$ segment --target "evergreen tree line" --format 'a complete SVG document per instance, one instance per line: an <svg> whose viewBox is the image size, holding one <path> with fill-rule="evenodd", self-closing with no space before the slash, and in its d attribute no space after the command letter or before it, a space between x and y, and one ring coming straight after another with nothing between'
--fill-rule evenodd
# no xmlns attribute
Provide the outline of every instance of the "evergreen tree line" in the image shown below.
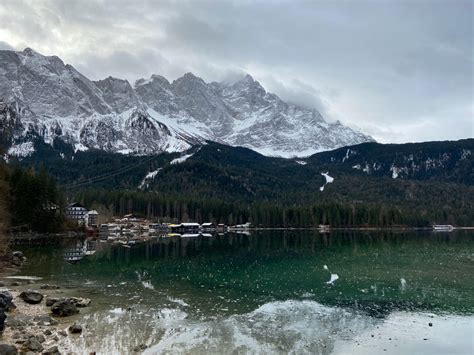
<svg viewBox="0 0 474 355"><path fill-rule="evenodd" d="M229 225L250 222L255 226L268 227L316 227L320 224L327 224L339 227L352 227L375 226L385 227L396 226L414 226L421 227L436 223L447 223L457 225L470 225L474 217L472 210L445 208L409 208L384 204L333 202L320 202L312 204L296 205L291 206L265 202L249 203L223 199L193 197L178 195L167 195L151 192L140 192L120 190L111 190L95 189L81 191L76 196L78 200L87 206L91 206L110 215L121 215L133 213L155 220L165 222L180 222L195 221L200 223L210 221L216 223L224 223Z"/></svg>
<svg viewBox="0 0 474 355"><path fill-rule="evenodd" d="M54 232L63 229L64 223L64 218L61 212L61 198L56 185L55 179L48 175L44 169L38 170L8 166L4 164L0 166L0 229L4 231L25 230L29 230L41 232Z"/></svg>

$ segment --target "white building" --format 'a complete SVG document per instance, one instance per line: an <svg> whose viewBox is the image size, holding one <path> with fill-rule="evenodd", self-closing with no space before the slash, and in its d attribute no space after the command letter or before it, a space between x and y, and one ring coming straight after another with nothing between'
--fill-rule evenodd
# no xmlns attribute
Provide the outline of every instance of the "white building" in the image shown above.
<svg viewBox="0 0 474 355"><path fill-rule="evenodd" d="M84 206L79 203L72 203L66 207L65 212L67 218L74 220L81 224L85 223L87 222L86 217L89 210Z"/></svg>
<svg viewBox="0 0 474 355"><path fill-rule="evenodd" d="M96 227L98 224L98 212L95 210L90 210L86 215L86 225L89 227Z"/></svg>

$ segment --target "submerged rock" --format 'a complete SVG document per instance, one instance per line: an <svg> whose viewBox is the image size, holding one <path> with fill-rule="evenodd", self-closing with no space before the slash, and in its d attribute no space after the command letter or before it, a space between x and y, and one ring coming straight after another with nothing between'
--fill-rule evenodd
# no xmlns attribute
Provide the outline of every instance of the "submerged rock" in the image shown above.
<svg viewBox="0 0 474 355"><path fill-rule="evenodd" d="M78 334L82 333L83 328L82 327L82 326L75 323L69 327L69 331L73 334Z"/></svg>
<svg viewBox="0 0 474 355"><path fill-rule="evenodd" d="M43 283L40 287L40 289L59 289L60 287L56 285L44 284Z"/></svg>
<svg viewBox="0 0 474 355"><path fill-rule="evenodd" d="M60 355L61 353L59 351L57 346L54 346L46 350L41 354L45 355Z"/></svg>
<svg viewBox="0 0 474 355"><path fill-rule="evenodd" d="M15 251L11 253L10 260L11 264L12 264L15 266L21 266L26 259L21 251Z"/></svg>
<svg viewBox="0 0 474 355"><path fill-rule="evenodd" d="M41 343L38 338L34 336L30 336L27 341L23 343L23 349L28 351L29 350L35 352L39 352L43 351L43 347L41 344Z"/></svg>
<svg viewBox="0 0 474 355"><path fill-rule="evenodd" d="M61 299L53 304L51 308L52 314L56 316L64 317L73 315L79 313L79 311L76 306L71 300L67 299Z"/></svg>
<svg viewBox="0 0 474 355"><path fill-rule="evenodd" d="M58 321L49 316L50 315L44 314L46 315L39 315L35 317L34 316L34 321L37 322L38 325L49 326L53 326L58 324Z"/></svg>
<svg viewBox="0 0 474 355"><path fill-rule="evenodd" d="M33 290L26 290L28 291L23 291L19 296L21 299L27 303L32 304L37 304L41 302L43 298L43 295L37 291Z"/></svg>
<svg viewBox="0 0 474 355"><path fill-rule="evenodd" d="M47 307L51 307L52 305L58 301L59 301L59 298L57 298L47 297L45 303Z"/></svg>
<svg viewBox="0 0 474 355"><path fill-rule="evenodd" d="M7 320L7 325L12 328L20 328L25 327L32 322L32 317L28 315L16 314L13 315L9 316Z"/></svg>
<svg viewBox="0 0 474 355"><path fill-rule="evenodd" d="M17 257L23 259L27 259L23 256L25 255L20 251L13 251L12 254L12 256Z"/></svg>
<svg viewBox="0 0 474 355"><path fill-rule="evenodd" d="M8 344L0 344L0 354L5 355L14 355L18 354L18 351L16 347L12 345Z"/></svg>

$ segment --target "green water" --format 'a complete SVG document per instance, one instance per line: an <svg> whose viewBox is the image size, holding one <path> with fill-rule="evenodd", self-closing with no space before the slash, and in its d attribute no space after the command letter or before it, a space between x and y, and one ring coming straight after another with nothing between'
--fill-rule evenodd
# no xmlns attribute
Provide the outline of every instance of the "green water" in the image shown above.
<svg viewBox="0 0 474 355"><path fill-rule="evenodd" d="M355 353L362 348L361 353L405 352L442 353L435 349L447 349L467 354L472 352L474 301L474 234L470 232L437 233L393 232L333 232L324 235L311 231L265 231L246 235L232 234L193 238L163 238L127 248L98 242L96 253L72 265L64 261L62 249L56 247L25 249L29 262L21 271L22 275L39 276L46 282L60 284L94 300L94 305L85 314L85 320L93 330L79 339L69 341L66 348L77 353L93 350L104 353L128 353L131 347L143 343L151 346L148 353ZM449 331L455 334L454 339L442 339ZM428 319L435 319L436 327L427 327ZM389 341L386 333L395 334ZM411 331L421 326L417 334Z"/></svg>

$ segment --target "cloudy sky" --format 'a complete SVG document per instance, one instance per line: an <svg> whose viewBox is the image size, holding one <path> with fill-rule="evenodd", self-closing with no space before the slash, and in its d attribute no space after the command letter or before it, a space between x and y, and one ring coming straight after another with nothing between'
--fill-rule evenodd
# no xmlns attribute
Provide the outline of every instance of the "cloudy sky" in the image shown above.
<svg viewBox="0 0 474 355"><path fill-rule="evenodd" d="M267 89L290 101L318 108L329 120L339 120L372 136L380 142L401 142L453 139L474 137L473 105L473 2L469 0L341 0L276 1L242 0L237 1L105 0L2 0L0 4L0 49L21 50L28 46L45 55L57 55L93 80L111 75L132 81L158 73L172 80L190 71L208 81L232 80L247 71Z"/></svg>

